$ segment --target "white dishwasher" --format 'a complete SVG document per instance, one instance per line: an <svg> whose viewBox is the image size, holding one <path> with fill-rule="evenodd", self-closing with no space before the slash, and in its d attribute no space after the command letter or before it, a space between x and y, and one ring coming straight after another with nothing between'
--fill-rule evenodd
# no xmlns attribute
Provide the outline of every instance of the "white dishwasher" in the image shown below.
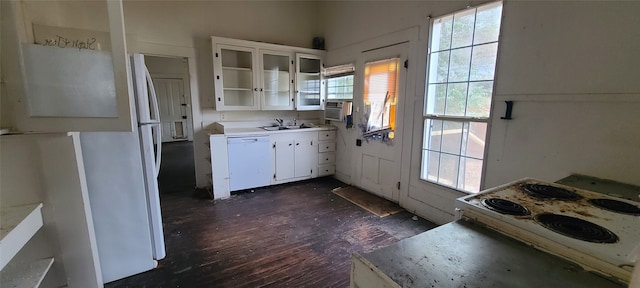
<svg viewBox="0 0 640 288"><path fill-rule="evenodd" d="M234 191L265 186L269 186L272 173L271 169L270 144L269 136L259 136L255 137L227 138L228 147L229 185L230 191Z"/></svg>

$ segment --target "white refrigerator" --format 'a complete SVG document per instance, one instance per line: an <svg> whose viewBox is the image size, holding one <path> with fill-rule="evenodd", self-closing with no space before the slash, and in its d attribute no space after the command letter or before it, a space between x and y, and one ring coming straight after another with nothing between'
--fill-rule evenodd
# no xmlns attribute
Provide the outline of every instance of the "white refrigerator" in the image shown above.
<svg viewBox="0 0 640 288"><path fill-rule="evenodd" d="M136 119L138 123L131 132L84 132L80 134L89 198L92 213L103 280L106 283L153 269L157 266L157 260L165 258L165 249L157 177L160 166L161 144L161 132L158 106L152 81L144 62L144 55L137 54L130 57L130 74L136 110Z"/></svg>

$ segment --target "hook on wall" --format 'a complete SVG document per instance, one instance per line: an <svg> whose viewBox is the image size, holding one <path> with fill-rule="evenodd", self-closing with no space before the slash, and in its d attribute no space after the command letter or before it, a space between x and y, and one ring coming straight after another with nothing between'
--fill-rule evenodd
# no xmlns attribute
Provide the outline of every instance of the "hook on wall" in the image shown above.
<svg viewBox="0 0 640 288"><path fill-rule="evenodd" d="M505 114L502 118L501 116L500 119L507 120L512 120L512 116L513 104L515 102L511 101L504 101L506 104L506 109Z"/></svg>

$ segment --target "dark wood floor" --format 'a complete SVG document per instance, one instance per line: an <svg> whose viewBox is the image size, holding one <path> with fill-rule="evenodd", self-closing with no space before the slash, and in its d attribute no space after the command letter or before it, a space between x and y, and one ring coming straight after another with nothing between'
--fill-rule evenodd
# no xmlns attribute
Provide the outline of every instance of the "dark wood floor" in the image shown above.
<svg viewBox="0 0 640 288"><path fill-rule="evenodd" d="M331 193L332 189L346 184L329 177L247 191L233 195L230 199L212 202L206 194L186 193L163 194L161 198L167 256L154 270L110 283L105 287L341 287L349 287L350 255L355 252L369 251L385 246L435 227L432 223L421 219L414 221L411 214L405 211L388 217L380 218Z"/></svg>

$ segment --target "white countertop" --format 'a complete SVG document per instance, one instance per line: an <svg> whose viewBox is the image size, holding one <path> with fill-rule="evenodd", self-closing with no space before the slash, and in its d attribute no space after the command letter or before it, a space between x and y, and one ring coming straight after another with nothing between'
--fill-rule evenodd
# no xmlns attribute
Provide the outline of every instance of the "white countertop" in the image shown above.
<svg viewBox="0 0 640 288"><path fill-rule="evenodd" d="M230 137L245 136L261 136L285 133L310 132L331 130L338 129L332 125L320 125L316 124L315 127L309 128L297 128L271 131L265 130L261 127L270 125L256 122L214 122L215 131L210 131L209 135L222 135Z"/></svg>

